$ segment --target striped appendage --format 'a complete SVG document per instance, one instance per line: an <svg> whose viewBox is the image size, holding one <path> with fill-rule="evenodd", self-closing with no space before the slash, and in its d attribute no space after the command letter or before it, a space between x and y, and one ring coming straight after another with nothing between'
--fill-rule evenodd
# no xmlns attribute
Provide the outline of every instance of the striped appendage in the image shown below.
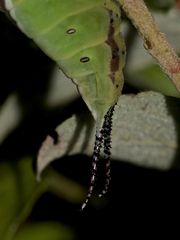
<svg viewBox="0 0 180 240"><path fill-rule="evenodd" d="M104 118L103 129L103 140L104 146L104 157L103 157L105 161L106 167L106 179L104 187L101 194L99 194L99 198L100 197L107 193L109 186L111 178L111 141L112 123L112 118L115 106L112 106L107 113Z"/></svg>
<svg viewBox="0 0 180 240"><path fill-rule="evenodd" d="M99 161L102 147L103 147L103 151L104 155L103 157L105 161L106 167L106 179L105 183L104 188L101 194L99 194L100 197L105 194L107 193L109 186L111 178L110 174L111 172L110 158L111 156L111 140L112 122L112 118L114 110L114 106L108 110L108 111L104 118L104 120L102 128L97 130L96 133L95 143L94 148L92 166L92 172L89 190L85 200L83 204L82 205L81 210L83 210L86 206L88 202L92 195L95 185L95 183L97 175L97 165Z"/></svg>
<svg viewBox="0 0 180 240"><path fill-rule="evenodd" d="M103 129L99 129L96 131L96 135L94 148L92 166L92 173L91 177L89 190L85 200L83 204L82 205L81 210L83 210L86 206L88 202L92 195L94 188L96 179L97 171L97 165L100 158L100 152L102 147L103 141Z"/></svg>

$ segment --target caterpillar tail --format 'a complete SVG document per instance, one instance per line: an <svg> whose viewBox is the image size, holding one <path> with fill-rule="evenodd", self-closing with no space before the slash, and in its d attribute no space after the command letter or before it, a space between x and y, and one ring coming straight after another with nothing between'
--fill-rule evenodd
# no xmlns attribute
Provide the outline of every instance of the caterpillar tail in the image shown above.
<svg viewBox="0 0 180 240"><path fill-rule="evenodd" d="M103 151L104 155L103 158L105 162L106 174L106 178L104 186L104 188L100 194L99 193L99 197L101 197L107 193L108 191L111 179L111 145L112 139L111 141L112 125L112 119L114 111L115 105L111 107L107 113L104 118L103 129L103 149L104 147Z"/></svg>
<svg viewBox="0 0 180 240"><path fill-rule="evenodd" d="M86 206L89 201L90 197L91 198L95 185L95 183L97 175L97 167L100 157L100 152L102 147L103 139L103 129L101 128L96 130L96 134L94 148L92 160L92 168L90 184L88 192L84 202L83 203L81 207L81 210L83 210Z"/></svg>
<svg viewBox="0 0 180 240"><path fill-rule="evenodd" d="M90 184L88 192L84 201L81 207L82 211L87 205L92 195L94 190L97 177L98 164L101 156L101 151L103 147L103 152L106 168L106 178L104 186L104 188L101 193L102 194L99 194L100 197L107 193L109 186L111 178L111 163L110 159L111 155L111 140L112 122L112 118L115 106L111 106L104 117L104 119L103 124L101 128L97 128L95 137L95 141L93 154L92 159L92 168Z"/></svg>

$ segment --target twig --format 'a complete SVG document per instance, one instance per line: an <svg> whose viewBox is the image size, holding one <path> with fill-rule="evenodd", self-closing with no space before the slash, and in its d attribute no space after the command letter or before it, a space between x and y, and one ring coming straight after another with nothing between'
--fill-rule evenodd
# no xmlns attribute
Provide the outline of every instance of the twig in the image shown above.
<svg viewBox="0 0 180 240"><path fill-rule="evenodd" d="M143 0L118 0L126 14L131 20L134 25L142 36L144 41L144 46L147 51L154 57L163 70L170 78L180 93L180 59L172 47L166 39L164 34L160 32L159 28L155 22L153 18L145 4Z"/></svg>

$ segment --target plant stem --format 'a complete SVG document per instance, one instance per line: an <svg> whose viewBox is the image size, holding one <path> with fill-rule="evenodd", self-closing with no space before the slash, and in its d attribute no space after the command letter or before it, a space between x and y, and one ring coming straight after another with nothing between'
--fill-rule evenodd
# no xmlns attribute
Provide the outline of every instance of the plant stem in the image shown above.
<svg viewBox="0 0 180 240"><path fill-rule="evenodd" d="M142 36L144 41L144 46L147 51L154 57L163 70L170 78L180 93L180 59L172 47L166 39L164 34L160 32L159 28L155 22L151 14L148 9L143 0L118 0L126 14L131 20L134 25Z"/></svg>

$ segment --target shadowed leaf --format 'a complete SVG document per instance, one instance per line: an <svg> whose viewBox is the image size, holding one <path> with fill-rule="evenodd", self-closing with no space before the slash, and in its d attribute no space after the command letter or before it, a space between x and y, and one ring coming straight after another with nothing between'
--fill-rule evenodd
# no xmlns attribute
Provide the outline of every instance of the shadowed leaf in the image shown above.
<svg viewBox="0 0 180 240"><path fill-rule="evenodd" d="M180 109L179 100L171 97L166 97L159 93L153 92L146 92L136 95L122 95L115 109L112 137L112 159L130 162L134 164L138 164L143 166L163 169L167 169L171 167L173 163L179 155L178 137L180 129ZM55 145L52 137L48 136L42 145L37 160L38 178L45 167L52 161L65 155L70 155L82 153L92 156L95 130L91 123L87 118L83 124L78 122L76 117L73 116L55 129L58 135L58 140ZM78 126L81 126L76 137L75 133ZM87 128L89 131L91 127L91 134L87 134ZM82 147L86 142L86 148ZM70 142L72 146L70 147Z"/></svg>

